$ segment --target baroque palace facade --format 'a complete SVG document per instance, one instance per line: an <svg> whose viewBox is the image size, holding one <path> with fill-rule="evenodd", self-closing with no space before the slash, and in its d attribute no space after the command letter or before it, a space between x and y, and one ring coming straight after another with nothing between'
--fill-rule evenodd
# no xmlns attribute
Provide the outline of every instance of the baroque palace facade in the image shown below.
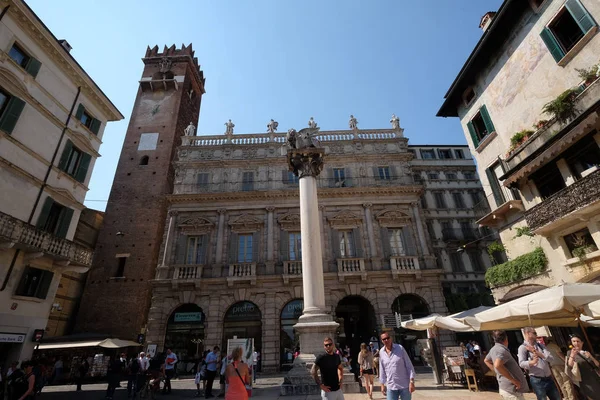
<svg viewBox="0 0 600 400"><path fill-rule="evenodd" d="M133 340L142 332L150 351L172 348L182 360L192 360L200 349L226 345L228 338L253 338L261 353L263 370L275 371L291 363L291 353L297 342L292 328L302 311L302 264L298 180L288 170L285 152L285 134L277 133L274 120L266 134L233 134L233 124L229 122L226 135L196 136L195 132L205 80L191 46L147 49L143 62L145 66L124 144L77 321L78 332L100 332ZM482 297L485 269L491 265L484 248L489 238L476 229L477 210L486 202L467 146L410 146L396 118L391 129L322 131L317 136L326 151L325 168L317 180L327 304L340 324L339 342L354 348L384 329L397 327L397 320L447 312L445 295ZM416 343L420 333L397 331L396 339L404 343L416 360L420 356Z"/></svg>

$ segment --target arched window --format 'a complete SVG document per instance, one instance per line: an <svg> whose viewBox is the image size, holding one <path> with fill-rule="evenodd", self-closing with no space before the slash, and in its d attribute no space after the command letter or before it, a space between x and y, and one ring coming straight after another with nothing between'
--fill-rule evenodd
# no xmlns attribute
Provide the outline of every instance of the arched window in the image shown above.
<svg viewBox="0 0 600 400"><path fill-rule="evenodd" d="M143 156L140 160L139 166L140 165L148 165L149 160L149 156Z"/></svg>

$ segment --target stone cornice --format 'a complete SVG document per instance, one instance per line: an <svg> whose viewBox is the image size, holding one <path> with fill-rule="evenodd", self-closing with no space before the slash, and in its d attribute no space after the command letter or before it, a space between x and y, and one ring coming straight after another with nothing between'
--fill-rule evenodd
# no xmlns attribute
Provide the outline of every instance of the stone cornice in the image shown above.
<svg viewBox="0 0 600 400"><path fill-rule="evenodd" d="M4 8L6 5L10 5L8 13L14 20L46 53L52 60L72 81L77 86L81 86L84 94L92 101L96 103L106 116L109 121L115 121L125 118L83 69L66 50L62 47L58 41L32 10L23 1L7 0L0 0L0 7Z"/></svg>
<svg viewBox="0 0 600 400"><path fill-rule="evenodd" d="M235 200L262 200L299 198L299 194L298 190L270 190L268 191L240 192L223 192L207 193L185 194L171 194L166 196L167 200L172 204L179 203L190 203L220 201ZM422 186L406 185L408 186L381 187L341 188L324 188L318 189L318 196L323 199L328 198L354 198L358 196L384 196L413 195L416 199L422 194L424 190Z"/></svg>

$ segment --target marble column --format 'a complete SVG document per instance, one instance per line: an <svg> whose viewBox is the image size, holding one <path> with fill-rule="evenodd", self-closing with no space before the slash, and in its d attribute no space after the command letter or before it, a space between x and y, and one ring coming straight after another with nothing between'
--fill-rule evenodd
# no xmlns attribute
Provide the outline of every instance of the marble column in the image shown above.
<svg viewBox="0 0 600 400"><path fill-rule="evenodd" d="M274 252L274 226L273 222L274 218L274 207L266 207L267 213L267 251L266 272L269 276L275 273Z"/></svg>
<svg viewBox="0 0 600 400"><path fill-rule="evenodd" d="M374 235L373 221L372 214L372 203L362 203L363 208L364 206L365 218L367 226L368 239L370 250L370 259L372 264L373 270L380 270L380 260L378 257L378 253Z"/></svg>
<svg viewBox="0 0 600 400"><path fill-rule="evenodd" d="M218 209L217 211L219 215L217 234L216 253L215 261L215 265L213 269L213 277L218 277L222 276L222 272L223 267L222 263L223 255L224 226L225 226L225 217L226 209Z"/></svg>
<svg viewBox="0 0 600 400"><path fill-rule="evenodd" d="M419 209L417 203L412 203L411 206L414 219L417 231L417 235L419 239L424 256L430 256L429 248L428 247L426 238L424 233L423 224L420 215Z"/></svg>

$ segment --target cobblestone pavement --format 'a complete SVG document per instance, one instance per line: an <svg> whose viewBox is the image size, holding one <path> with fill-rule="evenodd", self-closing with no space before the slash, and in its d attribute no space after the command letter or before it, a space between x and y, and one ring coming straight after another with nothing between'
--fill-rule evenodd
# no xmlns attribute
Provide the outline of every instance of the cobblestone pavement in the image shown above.
<svg viewBox="0 0 600 400"><path fill-rule="evenodd" d="M455 386L454 388L438 386L434 382L431 374L418 374L416 379L417 385L417 390L413 395L413 400L437 399L456 400L476 399L481 400L495 400L500 399L498 393L489 391L481 392L470 392L465 388ZM106 384L84 384L82 392L75 392L75 385L63 385L46 387L38 399L45 400L100 400L105 398ZM283 375L275 375L273 376L259 376L253 390L252 399L309 400L320 400L320 396L291 396L283 397L279 396L279 386L283 381ZM172 381L173 392L169 395L158 395L156 400L174 400L194 398L196 392L193 379L179 379ZM122 382L121 387L116 390L114 400L127 400L127 395L125 388L127 382ZM345 394L345 400L368 400L367 394ZM376 388L373 399L378 400L384 399L376 382ZM532 400L536 397L532 393L524 395L527 400ZM218 389L213 393L218 394ZM218 380L215 385L218 388Z"/></svg>

